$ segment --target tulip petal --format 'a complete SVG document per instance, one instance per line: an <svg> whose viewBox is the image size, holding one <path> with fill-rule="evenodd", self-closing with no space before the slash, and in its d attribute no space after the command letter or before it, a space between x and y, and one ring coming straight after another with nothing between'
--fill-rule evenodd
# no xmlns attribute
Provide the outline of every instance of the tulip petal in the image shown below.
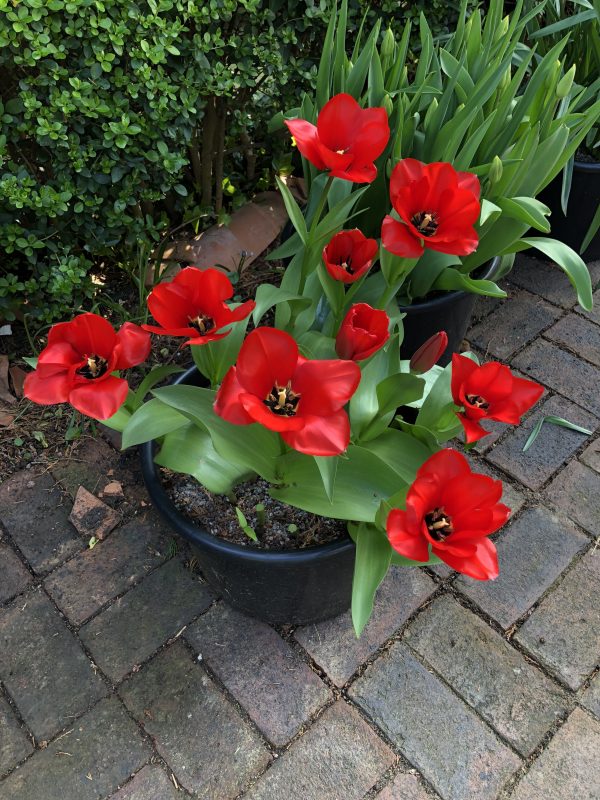
<svg viewBox="0 0 600 800"><path fill-rule="evenodd" d="M464 429L466 443L471 444L490 434L490 431L486 431L477 421L469 419L465 414L457 412L457 416Z"/></svg>
<svg viewBox="0 0 600 800"><path fill-rule="evenodd" d="M291 336L283 331L274 328L260 327L251 332L247 337L240 350L237 363L237 378L246 391L256 395L261 399L265 399L275 385L285 387L291 381L296 369L299 353L297 344ZM294 391L301 391L294 386Z"/></svg>
<svg viewBox="0 0 600 800"><path fill-rule="evenodd" d="M43 405L51 405L68 401L71 382L68 372L64 370L42 377L37 370L27 375L25 379L23 393L26 398L36 403Z"/></svg>
<svg viewBox="0 0 600 800"><path fill-rule="evenodd" d="M301 397L298 408L302 416L309 415L316 415L327 417L336 413L348 402L356 390L360 381L361 375L360 368L353 361L341 360L307 360L303 359L299 364L293 379L293 388Z"/></svg>
<svg viewBox="0 0 600 800"><path fill-rule="evenodd" d="M330 150L335 152L340 150L344 151L353 146L356 137L356 133L360 126L362 110L359 104L351 95L344 93L339 93L329 100L322 108L318 116L317 125L318 137L321 143ZM372 160L368 158L364 161Z"/></svg>
<svg viewBox="0 0 600 800"><path fill-rule="evenodd" d="M95 419L102 420L107 419L117 412L126 400L128 391L128 385L126 380L112 375L103 380L88 380L71 388L68 399L71 405L82 413Z"/></svg>
<svg viewBox="0 0 600 800"><path fill-rule="evenodd" d="M129 322L125 322L117 334L117 343L115 347L116 355L115 369L119 370L128 368L139 364L147 358L150 352L151 346L151 339L149 333L145 331L140 327Z"/></svg>
<svg viewBox="0 0 600 800"><path fill-rule="evenodd" d="M110 323L101 316L91 313L85 313L75 317L71 322L55 324L49 332L48 341L49 346L59 342L68 342L80 355L98 355L109 361L116 343L116 334Z"/></svg>
<svg viewBox="0 0 600 800"><path fill-rule="evenodd" d="M244 409L252 419L253 422L257 422L270 430L281 433L285 431L296 431L302 429L305 425L305 419L298 416L291 416L279 415L270 410L261 399L250 393L242 392L239 396L240 401Z"/></svg>
<svg viewBox="0 0 600 800"><path fill-rule="evenodd" d="M408 521L405 512L400 509L392 509L388 516L386 524L386 532L391 545L394 550L405 557L415 561L424 562L429 560L429 550L427 540L420 533L414 532L407 523Z"/></svg>
<svg viewBox="0 0 600 800"><path fill-rule="evenodd" d="M399 222L388 215L384 219L382 225L381 235L383 247L390 252L396 255L406 258L418 258L423 254L424 248L420 241L412 235L407 226Z"/></svg>
<svg viewBox="0 0 600 800"><path fill-rule="evenodd" d="M338 455L347 449L350 438L350 424L348 416L345 411L341 410L329 416L304 416L304 428L298 431L281 432L281 437L292 448L302 453L317 456L333 456Z"/></svg>
<svg viewBox="0 0 600 800"><path fill-rule="evenodd" d="M319 145L319 138L316 126L303 119L285 120L287 126L295 140L300 153L318 169L325 169L326 165L322 157Z"/></svg>
<svg viewBox="0 0 600 800"><path fill-rule="evenodd" d="M237 371L235 366L232 366L226 374L217 392L213 406L215 413L219 416L232 424L241 425L251 424L254 420L250 416L245 410L240 400L240 396L244 391L237 378Z"/></svg>

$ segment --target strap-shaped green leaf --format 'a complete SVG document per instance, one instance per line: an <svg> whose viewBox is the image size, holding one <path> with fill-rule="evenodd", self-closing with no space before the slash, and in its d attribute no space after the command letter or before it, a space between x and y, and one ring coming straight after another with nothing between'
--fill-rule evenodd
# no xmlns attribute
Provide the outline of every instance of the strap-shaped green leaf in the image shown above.
<svg viewBox="0 0 600 800"><path fill-rule="evenodd" d="M375 594L389 568L392 551L391 547L384 533L374 526L361 524L353 527L353 536L356 546L355 566L353 582L352 599L352 619L356 637L360 636L372 613Z"/></svg>

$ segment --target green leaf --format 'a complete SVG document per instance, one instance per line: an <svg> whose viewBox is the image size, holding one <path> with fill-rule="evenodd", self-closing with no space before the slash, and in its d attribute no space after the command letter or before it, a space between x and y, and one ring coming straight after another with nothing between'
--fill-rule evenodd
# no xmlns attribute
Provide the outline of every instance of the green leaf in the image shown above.
<svg viewBox="0 0 600 800"><path fill-rule="evenodd" d="M142 403L147 393L159 383L172 375L180 373L183 371L180 367L168 365L162 365L152 369L145 377L134 394L134 408L137 409Z"/></svg>
<svg viewBox="0 0 600 800"><path fill-rule="evenodd" d="M453 268L446 268L437 278L432 287L433 290L442 290L446 291L459 290L463 290L477 294L499 298L503 298L507 297L506 292L499 287L493 281L482 279L473 279Z"/></svg>
<svg viewBox="0 0 600 800"><path fill-rule="evenodd" d="M33 368L37 368L38 358L39 357L23 357L22 360L28 365Z"/></svg>
<svg viewBox="0 0 600 800"><path fill-rule="evenodd" d="M563 427L587 435L591 435L592 431L562 418L551 415L547 416L542 416L537 422L526 441L522 449L522 452L526 452L532 445L540 434L543 424L547 423Z"/></svg>
<svg viewBox="0 0 600 800"><path fill-rule="evenodd" d="M493 221L501 215L502 209L497 205L485 199L483 199L481 203L481 210L479 224L481 228L489 219Z"/></svg>
<svg viewBox="0 0 600 800"><path fill-rule="evenodd" d="M245 516L240 508L236 506L235 510L236 514L240 527L247 536L254 541L258 543L258 538L253 528L249 525Z"/></svg>
<svg viewBox="0 0 600 800"><path fill-rule="evenodd" d="M350 400L349 411L353 435L359 439L376 418L386 427L390 423L394 413L379 414L379 401L377 393L377 386L389 375L399 371L400 359L397 341L395 338L371 358L361 369L361 379L357 390Z"/></svg>
<svg viewBox="0 0 600 800"><path fill-rule="evenodd" d="M580 249L580 253L584 253L594 237L600 228L600 204L599 204L581 245Z"/></svg>
<svg viewBox="0 0 600 800"><path fill-rule="evenodd" d="M590 274L586 265L579 255L567 245L554 239L538 237L527 237L519 240L504 252L517 252L532 247L539 250L563 270L576 291L579 304L585 311L590 311L593 306L592 288Z"/></svg>
<svg viewBox="0 0 600 800"><path fill-rule="evenodd" d="M363 446L378 457L394 471L402 482L409 484L413 482L417 471L426 460L433 454L434 450L426 444L405 431L390 428ZM400 488L398 484L396 491Z"/></svg>
<svg viewBox="0 0 600 800"><path fill-rule="evenodd" d="M276 181L290 219L303 243L306 244L308 237L308 233L305 220L301 210L285 183L276 175Z"/></svg>
<svg viewBox="0 0 600 800"><path fill-rule="evenodd" d="M407 373L398 373L389 376L377 385L376 389L379 406L379 413L384 414L390 411L394 411L398 408L418 400L422 397L425 386L425 380L418 376Z"/></svg>
<svg viewBox="0 0 600 800"><path fill-rule="evenodd" d="M452 364L450 363L442 370L422 405L416 420L416 425L424 427L433 433L439 441L446 441L454 435L454 431L459 432L460 424L456 415L451 390L451 378Z"/></svg>
<svg viewBox="0 0 600 800"><path fill-rule="evenodd" d="M512 218L525 223L530 226L545 233L550 232L550 223L546 217L550 213L550 209L538 200L531 197L514 197L512 198L497 198L496 203L506 215Z"/></svg>
<svg viewBox="0 0 600 800"><path fill-rule="evenodd" d="M392 550L385 534L374 526L361 524L353 527L352 536L356 545L355 567L354 571L352 595L352 619L356 637L360 636L372 613L375 594L389 568Z"/></svg>
<svg viewBox="0 0 600 800"><path fill-rule="evenodd" d="M257 326L264 315L269 309L278 304L292 300L300 301L300 305L310 306L310 299L305 298L301 295L267 283L259 286L255 295L256 306L252 314L252 318L255 326Z"/></svg>
<svg viewBox="0 0 600 800"><path fill-rule="evenodd" d="M315 456L314 459L320 472L326 494L330 502L332 502L339 459L336 457L323 457Z"/></svg>
<svg viewBox="0 0 600 800"><path fill-rule="evenodd" d="M184 415L155 398L141 405L129 419L126 427L123 432L122 445L123 449L135 446L148 441L159 438L188 424L188 420Z"/></svg>

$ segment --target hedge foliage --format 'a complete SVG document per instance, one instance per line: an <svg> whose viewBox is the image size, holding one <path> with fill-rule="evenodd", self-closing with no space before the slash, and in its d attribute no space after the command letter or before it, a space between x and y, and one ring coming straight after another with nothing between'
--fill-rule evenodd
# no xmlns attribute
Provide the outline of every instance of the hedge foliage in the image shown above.
<svg viewBox="0 0 600 800"><path fill-rule="evenodd" d="M264 164L269 165L273 143L266 141L267 120L313 81L331 0L27 0L16 0L0 9L0 66L3 76L0 98L0 248L5 255L0 266L0 318L11 319L19 309L45 323L85 303L93 294L90 276L101 260L118 264L133 258L137 241L155 240L163 231L210 208L222 209L223 194L256 181ZM370 15L394 20L396 27L425 8L434 32L443 32L449 5L436 1L404 4L388 1L370 4ZM351 19L356 26L368 3L354 0Z"/></svg>

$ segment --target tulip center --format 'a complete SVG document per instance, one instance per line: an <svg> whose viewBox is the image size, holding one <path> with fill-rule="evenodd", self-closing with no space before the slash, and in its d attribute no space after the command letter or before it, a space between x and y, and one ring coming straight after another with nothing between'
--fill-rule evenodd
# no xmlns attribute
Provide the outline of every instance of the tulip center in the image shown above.
<svg viewBox="0 0 600 800"><path fill-rule="evenodd" d="M275 384L265 400L263 401L268 408L275 414L288 417L295 416L300 398L300 394L296 394L291 388L289 381L285 388Z"/></svg>
<svg viewBox="0 0 600 800"><path fill-rule="evenodd" d="M95 379L100 377L106 373L108 366L107 360L100 356L94 354L90 356L86 356L86 364L77 370L76 369L77 374L87 379Z"/></svg>
<svg viewBox="0 0 600 800"><path fill-rule="evenodd" d="M350 275L354 274L354 270L352 266L352 258L350 255L345 258L346 259L340 258L339 267L343 269Z"/></svg>
<svg viewBox="0 0 600 800"><path fill-rule="evenodd" d="M411 222L416 228L422 236L427 237L431 236L436 233L438 226L438 215L434 212L418 212L411 217Z"/></svg>
<svg viewBox="0 0 600 800"><path fill-rule="evenodd" d="M212 318L205 314L199 313L195 318L188 317L190 326L196 330L202 337L215 328L215 323Z"/></svg>
<svg viewBox="0 0 600 800"><path fill-rule="evenodd" d="M445 513L443 508L439 507L425 515L425 523L431 538L438 542L443 542L453 531L452 519Z"/></svg>
<svg viewBox="0 0 600 800"><path fill-rule="evenodd" d="M469 404L477 408L481 408L482 410L486 410L489 408L489 404L482 396L478 395L466 395L466 399Z"/></svg>

